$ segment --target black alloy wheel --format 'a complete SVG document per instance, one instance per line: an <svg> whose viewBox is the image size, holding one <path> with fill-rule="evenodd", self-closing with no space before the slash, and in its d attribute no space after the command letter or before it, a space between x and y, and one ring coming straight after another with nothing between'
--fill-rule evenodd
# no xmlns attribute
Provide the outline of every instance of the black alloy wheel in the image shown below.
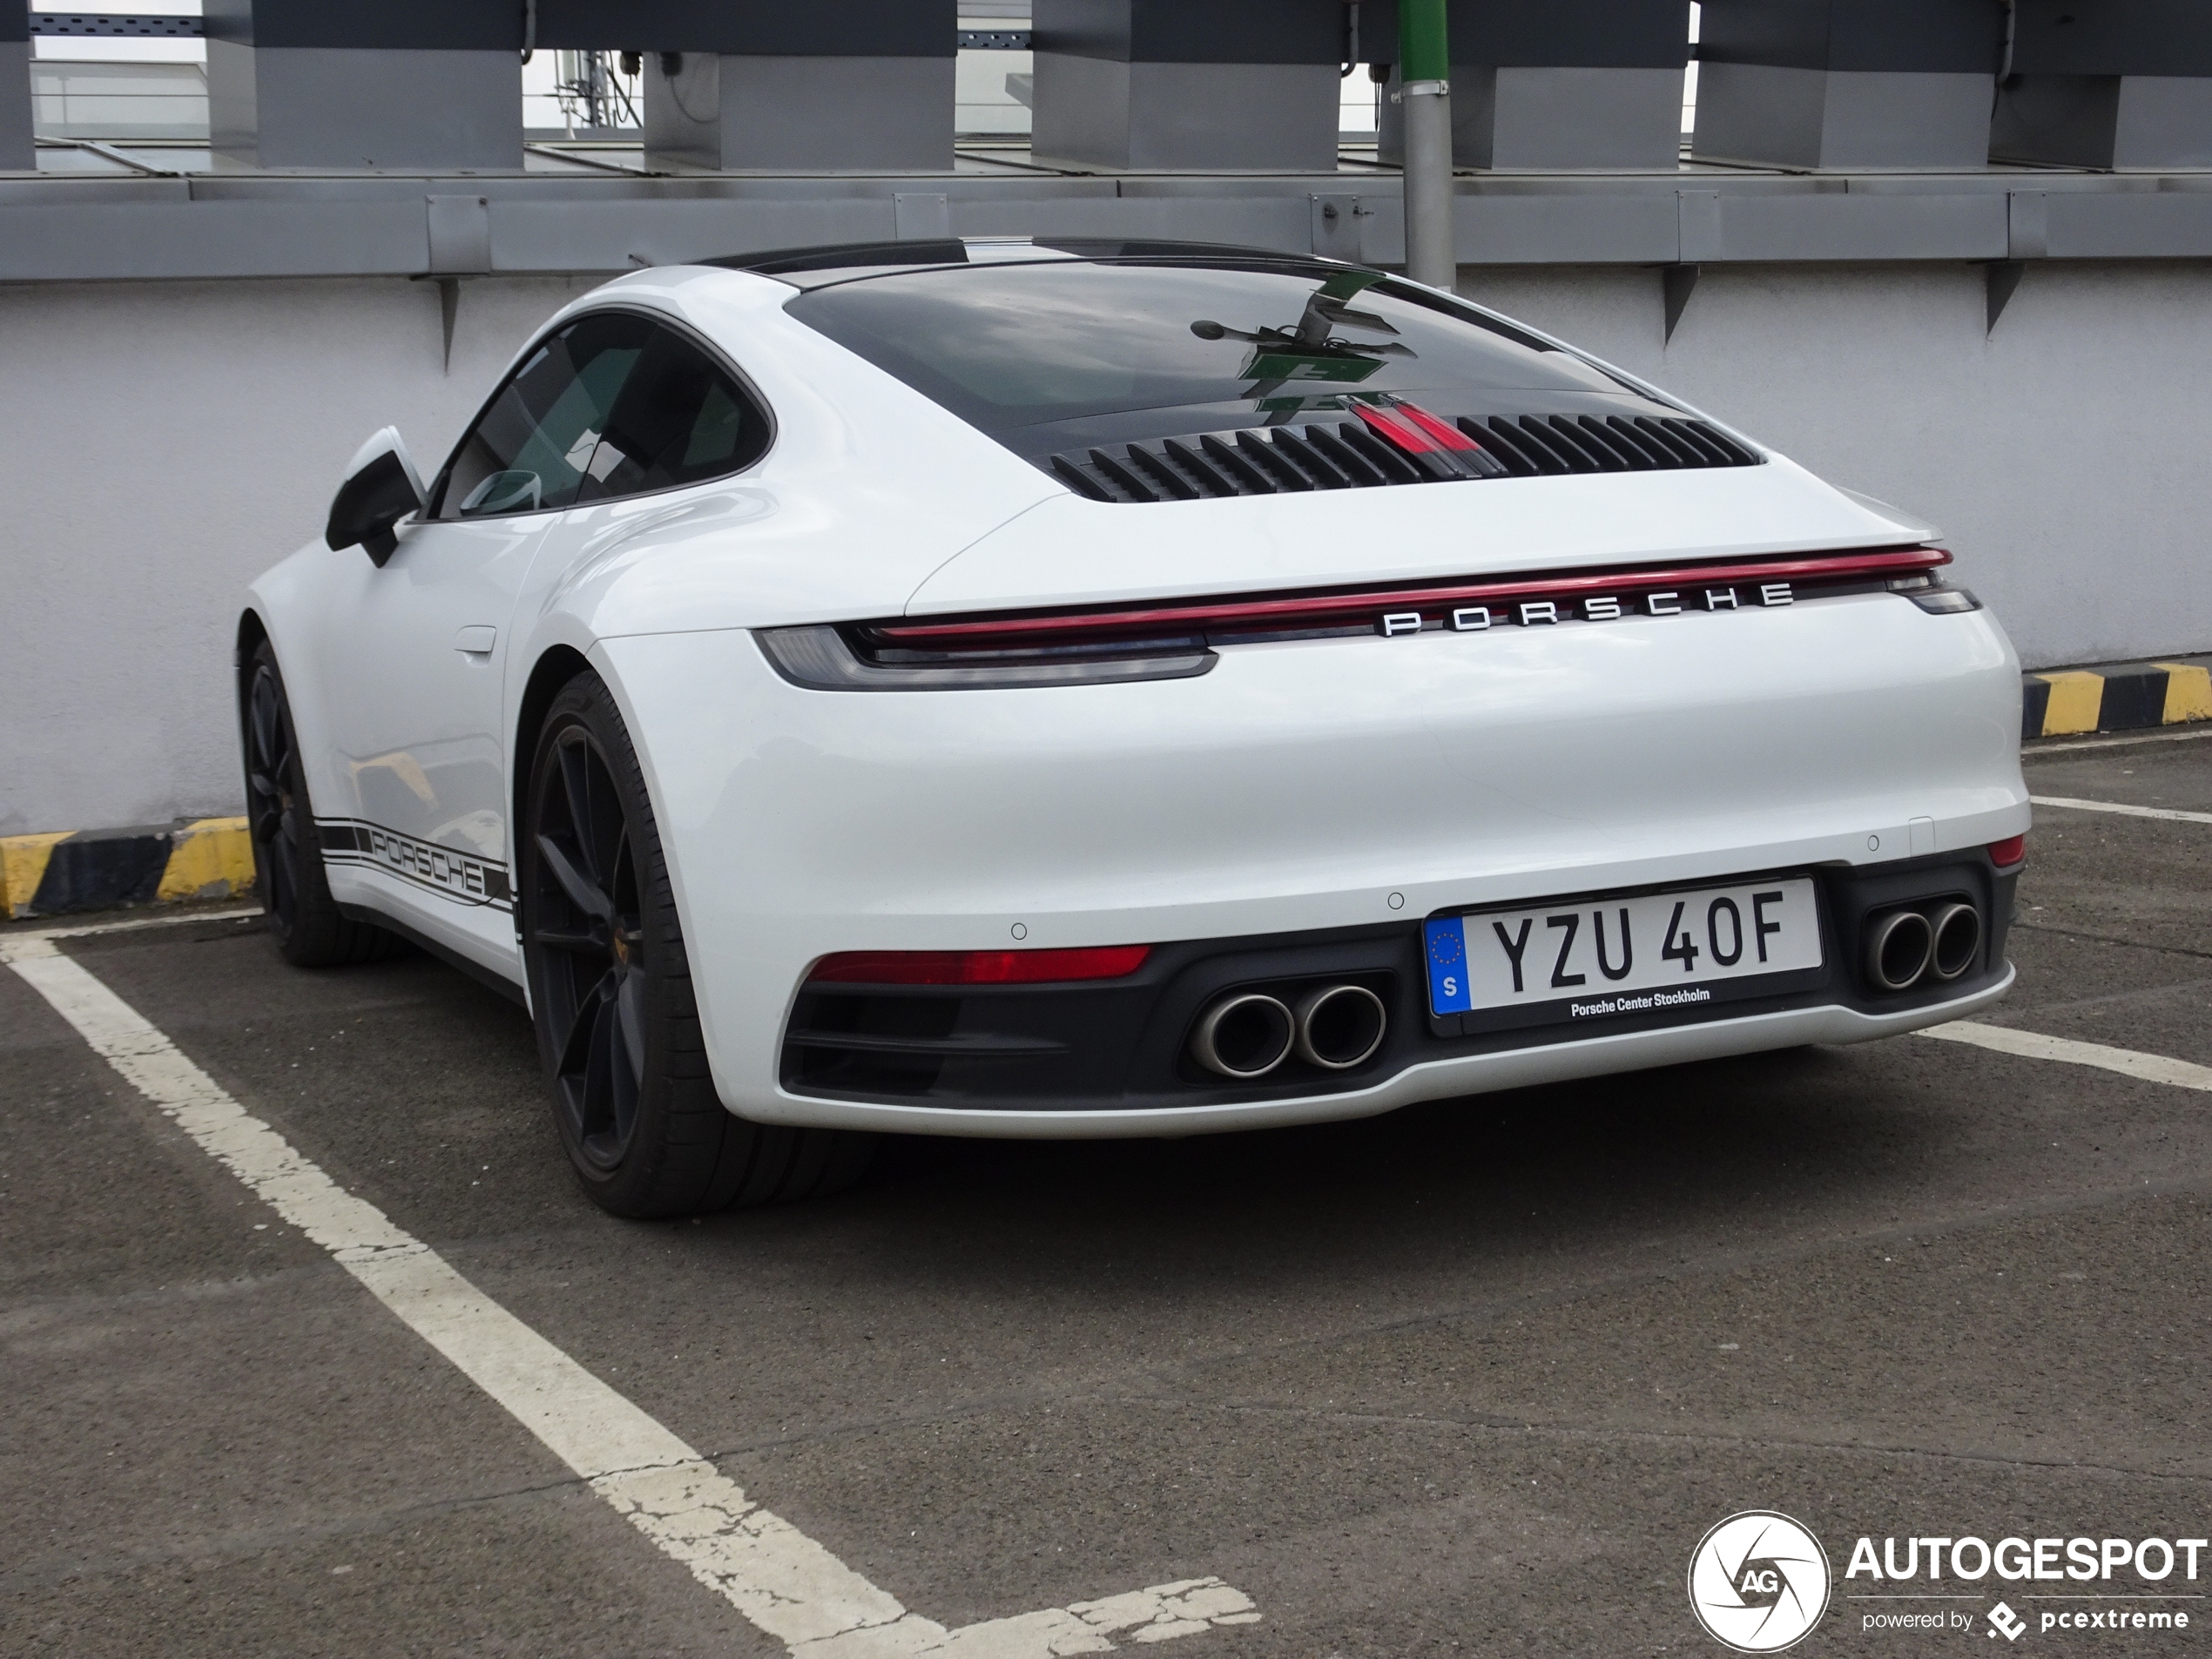
<svg viewBox="0 0 2212 1659"><path fill-rule="evenodd" d="M271 933L287 961L300 967L345 965L379 960L401 949L403 941L385 929L345 916L331 894L309 803L294 722L273 648L263 639L253 652L242 691L241 720L249 830L256 867L256 884Z"/></svg>
<svg viewBox="0 0 2212 1659"><path fill-rule="evenodd" d="M819 1195L858 1180L873 1150L870 1136L756 1125L724 1108L710 1074L679 921L642 771L619 712L603 682L586 672L556 694L536 738L518 841L520 931L541 1053L559 1132L586 1193L610 1213L638 1218L686 1214Z"/></svg>
<svg viewBox="0 0 2212 1659"><path fill-rule="evenodd" d="M647 1062L644 1005L649 952L638 900L637 852L606 758L585 723L560 725L543 753L531 826L536 860L529 937L535 949L534 1006L544 1028L564 1136L580 1160L601 1174L618 1170L634 1136Z"/></svg>

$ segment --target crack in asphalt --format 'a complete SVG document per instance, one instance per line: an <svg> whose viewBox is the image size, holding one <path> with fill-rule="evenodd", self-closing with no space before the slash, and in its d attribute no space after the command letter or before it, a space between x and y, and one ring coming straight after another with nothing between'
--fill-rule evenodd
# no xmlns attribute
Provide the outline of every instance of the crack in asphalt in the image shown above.
<svg viewBox="0 0 2212 1659"><path fill-rule="evenodd" d="M1589 1440L1607 1443L1642 1442L1798 1452L1828 1452L2101 1474L2190 1484L2212 1484L2212 1472L2162 1471L2133 1466L1892 1443L1729 1434L1709 1431L1675 1431L1646 1426L1532 1421L1524 1417L1444 1416L1342 1410L1263 1401L1227 1402L1158 1396L1129 1396L1109 1402L1129 1406L1160 1405L1196 1412L1312 1417L1330 1420Z"/></svg>

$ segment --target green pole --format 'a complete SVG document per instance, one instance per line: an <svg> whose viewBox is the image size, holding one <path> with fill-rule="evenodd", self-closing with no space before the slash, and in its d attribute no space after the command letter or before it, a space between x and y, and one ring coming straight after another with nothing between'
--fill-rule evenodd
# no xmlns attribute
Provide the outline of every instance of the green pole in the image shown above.
<svg viewBox="0 0 2212 1659"><path fill-rule="evenodd" d="M1399 60L1403 83L1449 79L1449 60L1446 0L1399 0Z"/></svg>
<svg viewBox="0 0 2212 1659"><path fill-rule="evenodd" d="M1417 280L1450 290L1457 273L1453 219L1453 194L1447 0L1399 0L1399 93L1404 116L1403 185L1407 273Z"/></svg>

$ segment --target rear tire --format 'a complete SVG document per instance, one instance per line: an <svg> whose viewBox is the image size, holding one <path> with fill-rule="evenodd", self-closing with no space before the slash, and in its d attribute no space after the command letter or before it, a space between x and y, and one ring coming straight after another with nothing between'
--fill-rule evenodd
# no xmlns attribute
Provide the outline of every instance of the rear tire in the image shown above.
<svg viewBox="0 0 2212 1659"><path fill-rule="evenodd" d="M383 928L346 917L331 895L309 800L293 717L272 645L263 639L253 654L241 711L241 738L256 881L271 934L286 961L297 967L347 966L385 959L402 948L404 941Z"/></svg>
<svg viewBox="0 0 2212 1659"><path fill-rule="evenodd" d="M555 696L536 741L517 848L522 937L538 1039L558 1130L584 1191L610 1214L643 1219L819 1197L859 1180L873 1150L873 1136L759 1125L735 1116L721 1103L710 1073L678 913L641 768L614 699L596 674L579 674Z"/></svg>

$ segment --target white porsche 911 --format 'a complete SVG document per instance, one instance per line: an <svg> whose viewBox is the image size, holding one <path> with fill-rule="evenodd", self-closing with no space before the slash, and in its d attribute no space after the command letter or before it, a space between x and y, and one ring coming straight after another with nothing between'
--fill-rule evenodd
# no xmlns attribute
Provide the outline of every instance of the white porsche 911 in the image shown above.
<svg viewBox="0 0 2212 1659"><path fill-rule="evenodd" d="M533 1012L559 1127L585 1187L610 1211L645 1217L803 1195L847 1178L874 1131L1072 1136L1176 1134L1352 1117L1424 1100L1785 1046L1876 1038L1974 1012L2010 985L2003 944L2027 826L2015 655L1922 525L1835 487L1642 381L1440 291L1336 262L1191 245L975 240L824 248L635 273L570 306L530 344L428 485L389 428L355 457L322 537L255 582L239 629L239 689L253 831L271 928L293 963L361 961L407 937L516 993Z"/></svg>

